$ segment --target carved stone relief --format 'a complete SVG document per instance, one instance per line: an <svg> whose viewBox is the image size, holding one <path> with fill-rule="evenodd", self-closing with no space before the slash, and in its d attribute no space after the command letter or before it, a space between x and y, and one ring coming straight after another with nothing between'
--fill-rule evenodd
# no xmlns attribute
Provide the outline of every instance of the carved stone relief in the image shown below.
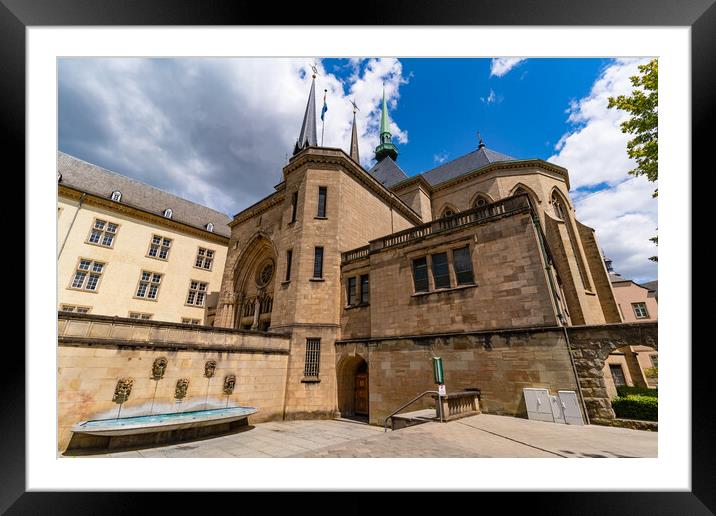
<svg viewBox="0 0 716 516"><path fill-rule="evenodd" d="M177 380L175 391L175 398L179 400L184 398L187 393L189 382L189 380L185 378L180 378L182 379Z"/></svg>
<svg viewBox="0 0 716 516"><path fill-rule="evenodd" d="M215 370L217 365L216 361L212 360L210 360L205 363L205 374L204 372L205 377L210 378L214 376L215 374Z"/></svg>
<svg viewBox="0 0 716 516"><path fill-rule="evenodd" d="M235 375L230 375L226 376L224 381L223 392L227 395L231 395L233 392L235 387L236 379Z"/></svg>
<svg viewBox="0 0 716 516"><path fill-rule="evenodd" d="M157 380L162 379L166 370L167 364L167 358L161 357L154 360L152 367L152 379Z"/></svg>
<svg viewBox="0 0 716 516"><path fill-rule="evenodd" d="M133 384L133 379L129 378L123 378L118 380L115 389L113 398L113 402L120 404L125 402L129 398Z"/></svg>

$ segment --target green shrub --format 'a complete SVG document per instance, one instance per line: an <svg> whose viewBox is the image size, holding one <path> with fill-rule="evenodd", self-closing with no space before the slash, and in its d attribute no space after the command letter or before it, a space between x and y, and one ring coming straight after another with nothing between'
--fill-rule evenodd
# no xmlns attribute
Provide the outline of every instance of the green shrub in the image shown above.
<svg viewBox="0 0 716 516"><path fill-rule="evenodd" d="M652 379L654 378L658 378L658 368L656 367L651 367L653 368L648 368L644 370L644 375L648 378Z"/></svg>
<svg viewBox="0 0 716 516"><path fill-rule="evenodd" d="M630 395L638 395L650 397L658 398L658 389L644 388L640 387L621 386L617 387L618 397L626 397Z"/></svg>
<svg viewBox="0 0 716 516"><path fill-rule="evenodd" d="M658 398L649 396L635 395L631 394L624 397L617 397L613 399L611 403L617 417L624 419L630 419L652 421L658 421Z"/></svg>

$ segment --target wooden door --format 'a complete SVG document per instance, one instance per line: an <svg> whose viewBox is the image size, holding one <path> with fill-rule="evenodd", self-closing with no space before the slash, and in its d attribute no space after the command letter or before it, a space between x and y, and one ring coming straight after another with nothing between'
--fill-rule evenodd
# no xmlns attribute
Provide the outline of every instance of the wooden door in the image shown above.
<svg viewBox="0 0 716 516"><path fill-rule="evenodd" d="M368 381L368 373L365 372L361 373L357 373L355 377L355 409L354 411L356 415L368 415L369 400Z"/></svg>

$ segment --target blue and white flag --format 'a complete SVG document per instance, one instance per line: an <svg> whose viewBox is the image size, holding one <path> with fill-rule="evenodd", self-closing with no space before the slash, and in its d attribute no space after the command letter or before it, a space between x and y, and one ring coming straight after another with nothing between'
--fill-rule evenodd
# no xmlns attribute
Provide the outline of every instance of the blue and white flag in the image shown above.
<svg viewBox="0 0 716 516"><path fill-rule="evenodd" d="M320 117L323 122L324 120L324 116L328 109L326 101L326 94L327 90L324 90L324 103L322 108L321 115Z"/></svg>

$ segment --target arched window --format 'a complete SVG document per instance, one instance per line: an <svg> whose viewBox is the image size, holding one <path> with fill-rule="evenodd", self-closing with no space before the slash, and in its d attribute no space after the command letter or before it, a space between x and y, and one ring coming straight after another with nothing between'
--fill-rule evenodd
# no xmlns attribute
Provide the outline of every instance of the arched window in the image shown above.
<svg viewBox="0 0 716 516"><path fill-rule="evenodd" d="M120 191L114 191L111 196L111 199L116 202L120 202L121 200L122 195Z"/></svg>
<svg viewBox="0 0 716 516"><path fill-rule="evenodd" d="M449 207L447 207L443 209L440 219L441 218L449 217L455 214L456 212L453 208Z"/></svg>
<svg viewBox="0 0 716 516"><path fill-rule="evenodd" d="M206 226L207 231L212 232L214 231L214 227L213 223L208 223Z"/></svg>
<svg viewBox="0 0 716 516"><path fill-rule="evenodd" d="M473 208L478 208L483 207L490 203L490 202L486 197L482 196L478 196L475 200L473 204Z"/></svg>
<svg viewBox="0 0 716 516"><path fill-rule="evenodd" d="M171 219L173 215L172 209L168 208L164 210L163 215L165 217Z"/></svg>
<svg viewBox="0 0 716 516"><path fill-rule="evenodd" d="M555 191L552 195L551 202L553 207L554 213L556 217L562 220L566 220L566 211L564 206L561 200Z"/></svg>

